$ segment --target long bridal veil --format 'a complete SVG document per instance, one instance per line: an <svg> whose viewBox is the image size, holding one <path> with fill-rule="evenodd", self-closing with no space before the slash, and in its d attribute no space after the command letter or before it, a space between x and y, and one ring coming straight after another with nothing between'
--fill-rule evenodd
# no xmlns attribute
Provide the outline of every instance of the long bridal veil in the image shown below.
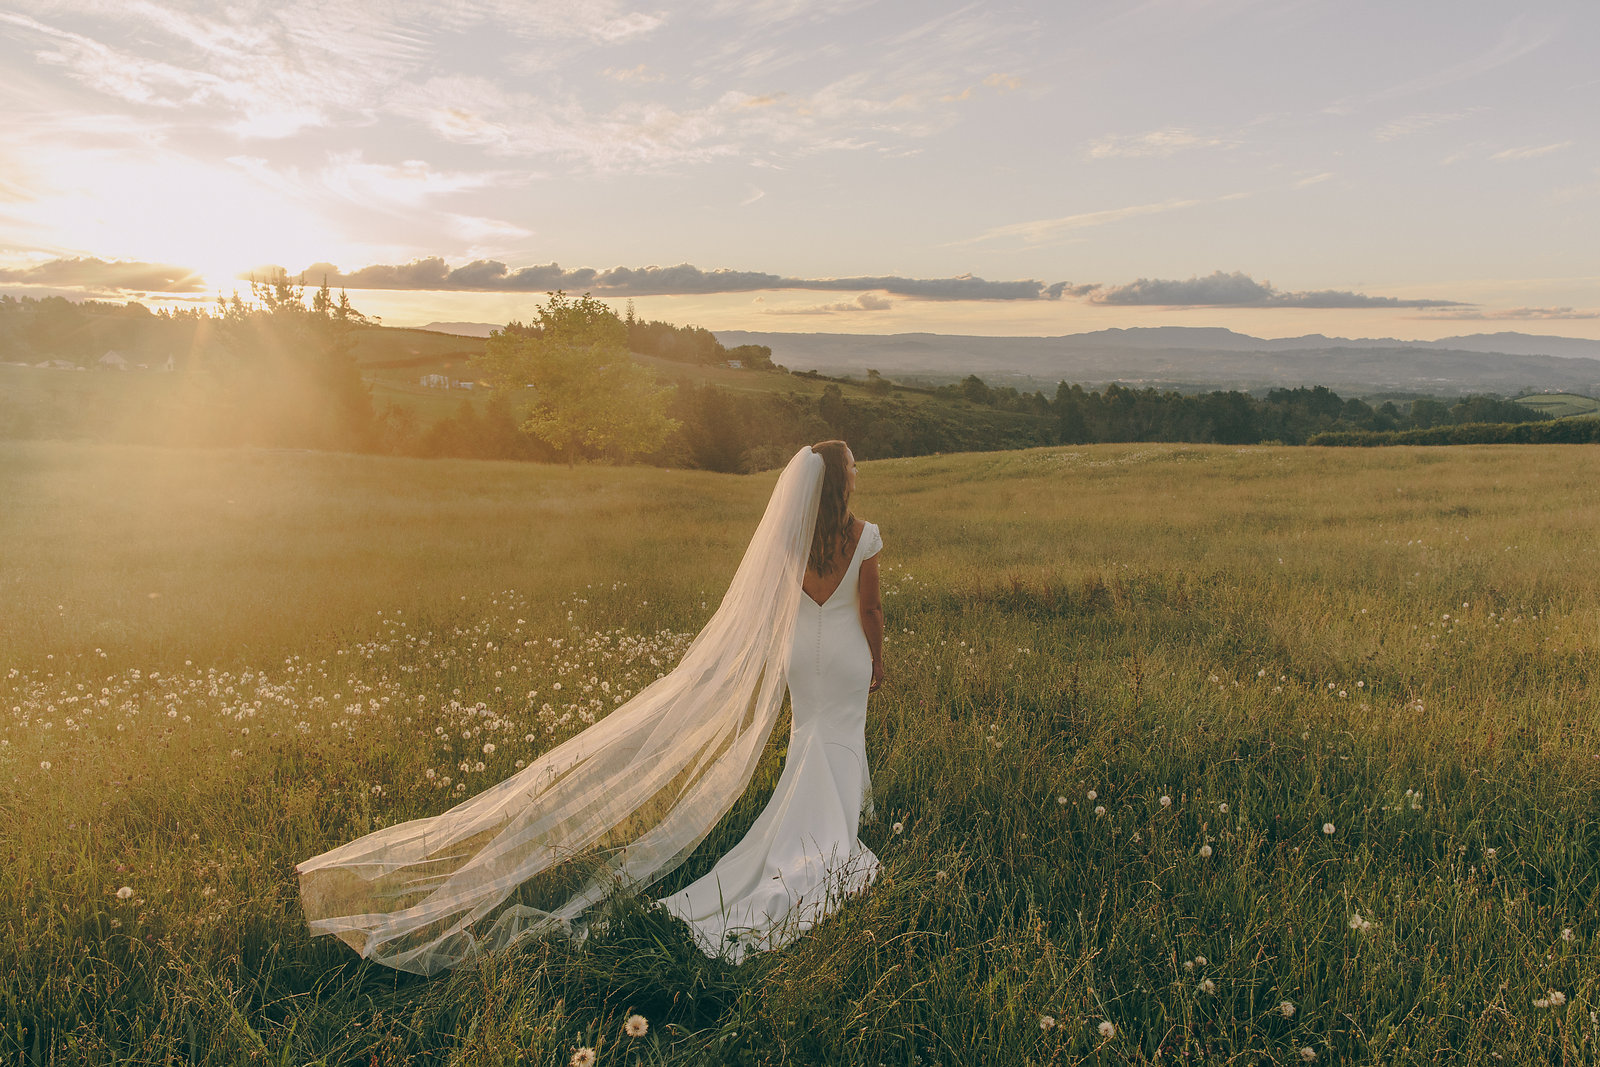
<svg viewBox="0 0 1600 1067"><path fill-rule="evenodd" d="M366 957L398 969L431 975L528 935L571 928L572 920L619 887L640 890L672 871L692 852L746 789L785 696L786 660L820 496L824 459L805 446L784 469L725 597L676 668L598 722L532 761L524 770L439 815L390 826L298 864L302 902L312 933L335 935ZM507 904L513 893L536 882L540 900Z"/></svg>

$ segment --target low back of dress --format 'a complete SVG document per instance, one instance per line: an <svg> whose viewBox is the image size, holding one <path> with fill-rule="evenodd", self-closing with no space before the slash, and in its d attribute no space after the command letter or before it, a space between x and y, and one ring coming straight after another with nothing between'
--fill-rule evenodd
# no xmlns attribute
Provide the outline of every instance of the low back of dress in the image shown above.
<svg viewBox="0 0 1600 1067"><path fill-rule="evenodd" d="M804 592L799 598L789 653L787 679L793 719L785 765L769 802L745 836L719 859L713 870L660 903L687 922L704 951L739 961L750 951L782 946L836 908L843 898L865 887L876 875L879 860L857 837L863 806L870 810L870 785L864 739L871 656L859 615L859 567L882 548L876 525L866 523L839 586L821 605Z"/></svg>

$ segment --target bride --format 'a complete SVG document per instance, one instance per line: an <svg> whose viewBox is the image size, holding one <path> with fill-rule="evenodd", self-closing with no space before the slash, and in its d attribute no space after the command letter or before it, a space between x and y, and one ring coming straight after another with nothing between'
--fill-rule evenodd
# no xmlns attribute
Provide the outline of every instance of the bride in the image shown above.
<svg viewBox="0 0 1600 1067"><path fill-rule="evenodd" d="M558 932L583 935L585 911L615 891L644 891L682 864L745 791L789 691L792 729L786 763L771 799L747 834L702 877L658 903L686 922L702 951L738 962L751 951L784 945L875 879L879 860L857 837L860 813L871 805L864 739L867 695L883 684L883 618L878 589L879 530L849 511L856 473L854 457L842 440L801 448L782 472L751 542L718 609L675 668L605 718L535 759L525 769L442 814L391 826L297 864L303 907L313 934L334 934L365 957L399 969L430 975L529 937Z"/></svg>

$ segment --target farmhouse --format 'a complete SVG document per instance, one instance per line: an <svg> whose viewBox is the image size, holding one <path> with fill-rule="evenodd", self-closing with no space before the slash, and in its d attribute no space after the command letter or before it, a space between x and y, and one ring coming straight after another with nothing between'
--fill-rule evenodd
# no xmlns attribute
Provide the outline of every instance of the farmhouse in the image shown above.
<svg viewBox="0 0 1600 1067"><path fill-rule="evenodd" d="M112 369L122 371L128 370L129 365L128 360L120 353L114 350L108 350L97 362L102 369Z"/></svg>

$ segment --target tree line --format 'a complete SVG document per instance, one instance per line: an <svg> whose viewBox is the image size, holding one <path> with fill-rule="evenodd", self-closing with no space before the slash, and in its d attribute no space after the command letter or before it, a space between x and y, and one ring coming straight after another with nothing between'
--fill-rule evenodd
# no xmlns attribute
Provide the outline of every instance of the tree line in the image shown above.
<svg viewBox="0 0 1600 1067"><path fill-rule="evenodd" d="M373 322L325 285L311 292L281 272L205 312L152 313L136 305L0 298L0 349L8 356L74 351L62 339L75 337L80 357L103 351L108 329L151 352L182 345L187 355L183 410L168 421L167 438L191 443L279 445L404 454L565 462L602 460L726 471L754 471L781 465L801 444L842 436L863 459L1104 442L1359 444L1580 439L1591 426L1552 422L1535 409L1490 395L1447 401L1429 397L1345 398L1322 386L1271 389L1262 396L1230 389L1191 393L1111 384L1098 390L1061 382L1052 396L988 384L976 375L932 389L898 385L873 370L861 378L829 379L810 371L789 375L795 388L737 391L649 370L634 354L687 365L723 364L736 359L766 375L787 374L762 346L723 347L709 331L621 315L594 297L551 293L529 322L512 321L489 338L473 369L492 389L489 400L464 402L455 413L425 425L412 408L393 404L376 411L352 353L355 331Z"/></svg>

